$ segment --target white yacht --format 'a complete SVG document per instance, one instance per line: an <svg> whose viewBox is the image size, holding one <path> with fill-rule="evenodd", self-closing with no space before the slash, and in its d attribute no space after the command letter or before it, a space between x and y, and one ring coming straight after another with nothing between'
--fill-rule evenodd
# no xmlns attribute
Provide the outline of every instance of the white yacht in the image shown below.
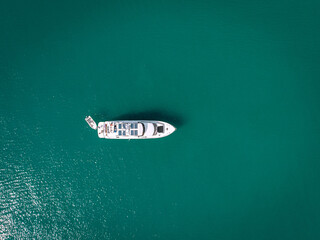
<svg viewBox="0 0 320 240"><path fill-rule="evenodd" d="M170 124L162 121L148 120L120 120L118 121L110 121L102 122L98 123L98 135L100 138L115 139L141 139L160 138L168 136L176 130L176 128ZM87 116L86 120L90 126L90 128L92 124L87 121Z"/></svg>

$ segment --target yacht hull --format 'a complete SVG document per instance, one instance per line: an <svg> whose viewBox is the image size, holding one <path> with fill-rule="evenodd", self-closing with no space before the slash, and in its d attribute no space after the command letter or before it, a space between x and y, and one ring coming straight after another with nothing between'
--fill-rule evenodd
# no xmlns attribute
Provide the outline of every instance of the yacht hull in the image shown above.
<svg viewBox="0 0 320 240"><path fill-rule="evenodd" d="M149 120L120 120L118 121L112 121L100 122L98 125L98 134L99 138L114 139L147 139L162 138L168 136L173 133L177 129L172 125L163 121Z"/></svg>

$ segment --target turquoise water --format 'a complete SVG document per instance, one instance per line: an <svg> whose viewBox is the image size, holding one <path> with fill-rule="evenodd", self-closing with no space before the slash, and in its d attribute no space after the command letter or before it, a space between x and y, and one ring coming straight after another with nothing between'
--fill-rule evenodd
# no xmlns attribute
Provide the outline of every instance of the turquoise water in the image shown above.
<svg viewBox="0 0 320 240"><path fill-rule="evenodd" d="M318 1L246 1L5 1L0 2L0 130L0 239L215 239L219 240L320 239L320 96L320 26ZM168 121L177 127L177 131L167 138L153 140L127 141L98 139L96 132L90 129L84 120L85 115L91 115L97 122L113 119L154 119Z"/></svg>

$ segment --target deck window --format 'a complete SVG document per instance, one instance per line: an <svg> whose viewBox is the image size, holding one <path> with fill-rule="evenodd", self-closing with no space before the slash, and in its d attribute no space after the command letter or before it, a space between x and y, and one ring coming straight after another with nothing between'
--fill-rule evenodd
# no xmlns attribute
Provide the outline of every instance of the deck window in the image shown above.
<svg viewBox="0 0 320 240"><path fill-rule="evenodd" d="M118 124L118 128L121 129L122 129L122 124Z"/></svg>
<svg viewBox="0 0 320 240"><path fill-rule="evenodd" d="M123 134L121 135L125 136L126 135L126 131L123 131Z"/></svg>
<svg viewBox="0 0 320 240"><path fill-rule="evenodd" d="M118 134L120 137L122 135L122 131L119 131Z"/></svg>

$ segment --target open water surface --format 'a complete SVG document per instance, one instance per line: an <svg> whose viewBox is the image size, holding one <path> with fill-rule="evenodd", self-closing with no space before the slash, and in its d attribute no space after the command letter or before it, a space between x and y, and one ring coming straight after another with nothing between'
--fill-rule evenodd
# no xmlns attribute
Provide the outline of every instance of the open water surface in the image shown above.
<svg viewBox="0 0 320 240"><path fill-rule="evenodd" d="M320 34L319 1L250 1L164 1L40 1L0 1L0 239L214 239L219 240L320 239ZM97 122L119 118L167 120L178 128L174 134L164 139L136 141L102 140L84 121L85 115L91 115Z"/></svg>

